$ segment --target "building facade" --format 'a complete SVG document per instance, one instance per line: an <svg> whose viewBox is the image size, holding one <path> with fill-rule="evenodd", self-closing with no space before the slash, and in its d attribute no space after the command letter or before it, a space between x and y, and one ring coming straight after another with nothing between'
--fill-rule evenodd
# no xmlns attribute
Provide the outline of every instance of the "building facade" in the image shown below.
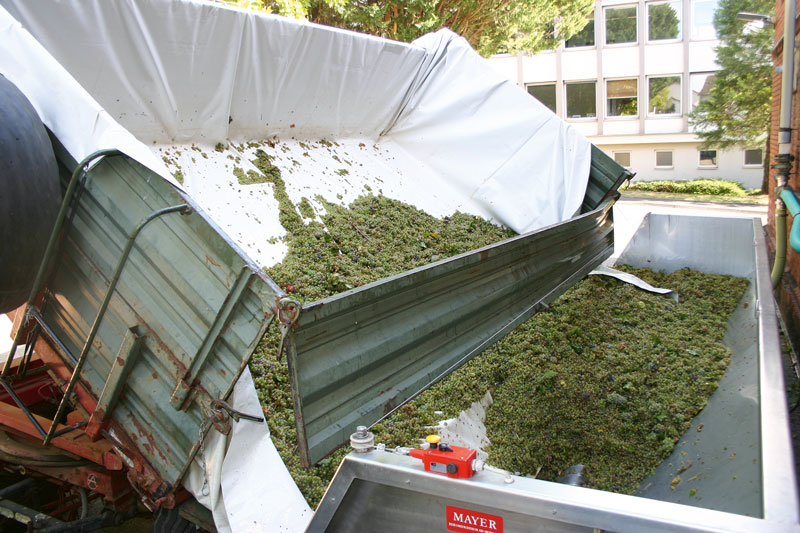
<svg viewBox="0 0 800 533"><path fill-rule="evenodd" d="M584 29L557 49L530 56L501 54L490 59L491 64L507 78L519 84L556 114L574 125L596 145L636 174L636 180L716 178L736 180L748 188L760 188L763 176L764 147L756 146L749 149L704 150L689 123L687 114L708 94L717 69L715 48L719 43L712 23L718 0L665 0L647 1L597 0L592 18Z"/></svg>

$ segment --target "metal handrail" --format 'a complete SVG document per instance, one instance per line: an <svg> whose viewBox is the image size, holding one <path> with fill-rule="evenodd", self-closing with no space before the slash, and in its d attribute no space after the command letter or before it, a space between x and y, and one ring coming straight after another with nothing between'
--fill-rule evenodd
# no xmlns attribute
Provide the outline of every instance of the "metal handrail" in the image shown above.
<svg viewBox="0 0 800 533"><path fill-rule="evenodd" d="M86 360L110 301L136 239L143 228L153 220L164 215L179 212L185 215L192 211L186 203L164 208L151 213L142 219L129 235L127 241L108 286L105 296L79 356L71 377L54 417L50 429L44 439L43 445L48 445L63 414L71 394L78 380L79 375Z"/></svg>
<svg viewBox="0 0 800 533"><path fill-rule="evenodd" d="M72 200L73 194L79 181L88 170L91 163L98 159L111 156L122 155L118 149L103 149L95 152L83 159L75 169L65 192L63 200L41 262L29 296L25 304L25 310L0 377L4 379L8 376L16 349L19 345L24 334L25 326L28 320L28 310L42 287L52 257L58 249L59 235L62 229L63 223Z"/></svg>
<svg viewBox="0 0 800 533"><path fill-rule="evenodd" d="M6 390L14 402L31 422L33 426L44 438L47 434L23 401L17 396L7 378L12 365L13 359L24 335L26 326L32 312L38 315L33 308L33 302L44 284L46 274L52 259L59 247L59 239L68 210L73 201L73 196L78 184L86 175L91 164L101 158L123 154L118 149L102 149L94 152L82 160L76 167L69 182L46 247L45 252L35 278L28 298L24 306L23 315L14 338L12 345L0 376L0 383ZM59 346L64 346L60 339L55 339Z"/></svg>

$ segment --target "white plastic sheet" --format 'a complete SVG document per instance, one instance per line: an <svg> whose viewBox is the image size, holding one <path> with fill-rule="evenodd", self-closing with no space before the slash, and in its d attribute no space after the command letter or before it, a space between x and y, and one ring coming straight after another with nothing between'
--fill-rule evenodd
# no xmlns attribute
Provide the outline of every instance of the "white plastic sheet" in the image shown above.
<svg viewBox="0 0 800 533"><path fill-rule="evenodd" d="M638 277L632 274L621 271L601 264L597 269L592 271L587 275L599 275L613 277L621 281L635 286L645 291L666 296L677 302L680 299L678 293L673 290L666 288L661 288L655 287Z"/></svg>
<svg viewBox="0 0 800 533"><path fill-rule="evenodd" d="M462 39L445 29L408 45L204 2L176 0L0 0L0 71L26 94L43 120L77 161L100 148L117 147L177 185L171 173L181 168L185 189L255 261L267 266L281 259L285 248L268 240L283 235L269 184L240 185L232 174L235 165L247 170L254 152L267 139L293 202L309 197L319 216L324 212L318 194L326 201L345 203L364 193L382 193L440 216L459 210L490 218L522 233L570 218L581 204L589 174L590 148L588 141L519 88L497 75ZM303 530L310 512L278 457L263 424L235 429L231 442L208 443L206 473L198 466L186 481L201 501L213 509L221 530L248 531L278 526ZM251 381L238 384L234 406L246 412L255 395ZM266 493L272 500L263 507L252 505ZM207 474L214 489L202 486ZM229 147L223 151L213 149L218 142Z"/></svg>
<svg viewBox="0 0 800 533"><path fill-rule="evenodd" d="M446 29L425 37L410 45L320 26L198 2L151 0L38 1L2 0L4 4L109 114L145 144L217 143L232 139L264 139L276 135L284 139L357 138L380 143L386 150L385 162L397 174L404 168L423 167L430 178L455 190L459 209L492 218L521 233L570 218L580 206L588 176L590 154L588 141L517 87L495 73L465 41ZM236 222L218 221L229 230Z"/></svg>
<svg viewBox="0 0 800 533"><path fill-rule="evenodd" d="M313 514L284 466L276 449L269 438L269 429L265 422L258 422L243 419L232 423L232 433L229 439L214 431L210 431L204 445L204 450L196 456L194 463L183 483L199 502L211 510L218 533L258 531L276 531L287 532L304 531ZM249 369L245 369L234 389L231 402L235 409L246 414L260 415L262 411Z"/></svg>

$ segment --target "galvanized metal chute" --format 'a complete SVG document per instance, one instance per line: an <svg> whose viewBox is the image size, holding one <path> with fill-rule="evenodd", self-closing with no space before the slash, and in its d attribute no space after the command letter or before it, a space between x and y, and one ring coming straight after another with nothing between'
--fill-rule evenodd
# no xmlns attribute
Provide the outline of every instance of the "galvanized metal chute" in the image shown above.
<svg viewBox="0 0 800 533"><path fill-rule="evenodd" d="M611 207L619 186L633 175L592 146L592 165L582 213L570 220L426 266L303 306L298 320L289 329L287 348L301 461L306 466L314 464L346 442L357 426L374 424L496 342L607 259L613 251L613 227Z"/></svg>
<svg viewBox="0 0 800 533"><path fill-rule="evenodd" d="M511 485L499 473L479 471L466 480L423 468L418 459L377 446L345 457L307 531L358 531L366 522L386 531L436 531L445 526L452 531L720 531L752 532L797 531L800 514L780 352L775 304L771 295L770 271L762 224L759 219L648 214L619 259L621 263L671 272L683 268L748 277L751 283L729 326L724 343L732 349L732 361L719 387L670 455L641 485L635 495L614 493L513 475ZM681 485L675 489L678 474L690 468Z"/></svg>

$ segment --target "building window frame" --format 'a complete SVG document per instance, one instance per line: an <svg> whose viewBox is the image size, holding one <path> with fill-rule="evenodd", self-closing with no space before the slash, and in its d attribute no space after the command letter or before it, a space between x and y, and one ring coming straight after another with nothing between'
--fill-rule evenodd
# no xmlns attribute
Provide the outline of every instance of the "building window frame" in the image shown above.
<svg viewBox="0 0 800 533"><path fill-rule="evenodd" d="M647 95L647 109L646 116L649 118L672 118L681 117L683 114L684 103L683 102L683 78L682 74L671 74L667 75L654 75L646 77ZM673 112L665 113L658 113L651 110L651 80L660 78L677 78L679 84L677 110Z"/></svg>
<svg viewBox="0 0 800 533"><path fill-rule="evenodd" d="M674 43L682 40L683 36L682 4L682 0L655 0L646 3L646 15L645 28L647 43L651 44ZM650 34L650 13L651 7L660 5L673 5L673 11L677 14L678 22L678 33L676 37L672 37L660 39L653 39ZM674 9L674 5L677 5L677 9Z"/></svg>
<svg viewBox="0 0 800 533"><path fill-rule="evenodd" d="M604 96L605 106L604 113L605 111L605 118L609 120L625 120L638 119L640 112L640 99L638 93L638 78L611 78L609 79L605 79L605 92ZM621 81L633 81L636 94L633 98L634 98L636 105L636 114L625 114L611 115L610 110L609 83L618 82ZM619 99L628 98L632 98L630 97L622 97Z"/></svg>
<svg viewBox="0 0 800 533"><path fill-rule="evenodd" d="M597 111L597 104L596 100L597 92L597 79L591 79L589 80L577 80L566 82L564 82L564 101L565 105L564 110L565 119L569 121L580 121L585 122L596 121L598 120ZM594 105L594 114L585 116L571 116L569 112L569 85L587 85L591 83L594 87L594 97L593 101Z"/></svg>
<svg viewBox="0 0 800 533"><path fill-rule="evenodd" d="M621 4L619 5L603 6L603 41L605 47L621 47L638 45L639 39L638 8L638 4ZM635 14L634 19L636 23L635 26L635 35L633 41L627 41L611 43L608 42L609 35L608 28L608 12L617 9L629 9L631 8L635 9Z"/></svg>
<svg viewBox="0 0 800 533"><path fill-rule="evenodd" d="M717 40L718 38L716 31L713 25L713 15L719 7L719 0L686 0L691 2L690 7L690 18L691 18L688 30L689 32L690 40L695 41L702 41ZM712 14L712 23L707 25L703 26L703 30L711 29L712 36L700 36L696 26L697 14L696 8L698 3L705 4L709 4L713 3L716 4L714 11Z"/></svg>
<svg viewBox="0 0 800 533"><path fill-rule="evenodd" d="M656 149L658 150L654 150L654 155L655 161L654 168L658 170L669 170L674 169L674 150L660 150ZM668 153L669 155L670 161L669 165L659 165L658 161L660 153Z"/></svg>
<svg viewBox="0 0 800 533"><path fill-rule="evenodd" d="M613 160L622 166L622 167L627 169L631 168L631 158L632 152L629 150L621 150L619 151L612 151L612 156ZM618 154L621 155L628 155L628 164L626 165L616 159Z"/></svg>
<svg viewBox="0 0 800 533"><path fill-rule="evenodd" d="M718 160L719 154L716 149L702 150L704 149L698 149L698 168L703 169L714 169L718 168ZM703 161L704 160L703 155L704 152L713 152L713 162L704 164Z"/></svg>
<svg viewBox="0 0 800 533"><path fill-rule="evenodd" d="M558 104L558 95L557 84L554 80L553 82L542 82L526 83L525 88L529 95L534 98L540 103L550 110L555 114L557 114ZM538 87L548 86L552 86L553 90L553 102L555 109L551 108L545 103L530 92L529 88L532 87Z"/></svg>
<svg viewBox="0 0 800 533"><path fill-rule="evenodd" d="M699 72L691 72L689 75L689 94L690 100L688 103L689 111L694 111L703 100L702 96L698 96L698 102L694 103L695 94L699 95L702 93L694 91L694 80L699 78L701 76L705 76L703 86L701 89L708 83L708 79L712 78L709 87L709 94L704 97L709 99L710 95L710 92L713 87L714 80L716 76L716 71L701 71Z"/></svg>
<svg viewBox="0 0 800 533"><path fill-rule="evenodd" d="M564 40L564 51L573 50L585 50L589 49L596 48L597 44L597 39L598 35L597 28L597 23L596 18L593 12L588 19L587 26L592 23L592 44L575 46L568 46L569 39ZM587 28L585 27L578 33L582 32ZM577 34L570 38L571 39L575 38L578 34Z"/></svg>
<svg viewBox="0 0 800 533"><path fill-rule="evenodd" d="M763 149L759 148L750 148L742 150L742 154L743 168L763 168ZM747 163L747 152L751 151L756 151L760 152L760 156L761 162L756 164L751 163Z"/></svg>

